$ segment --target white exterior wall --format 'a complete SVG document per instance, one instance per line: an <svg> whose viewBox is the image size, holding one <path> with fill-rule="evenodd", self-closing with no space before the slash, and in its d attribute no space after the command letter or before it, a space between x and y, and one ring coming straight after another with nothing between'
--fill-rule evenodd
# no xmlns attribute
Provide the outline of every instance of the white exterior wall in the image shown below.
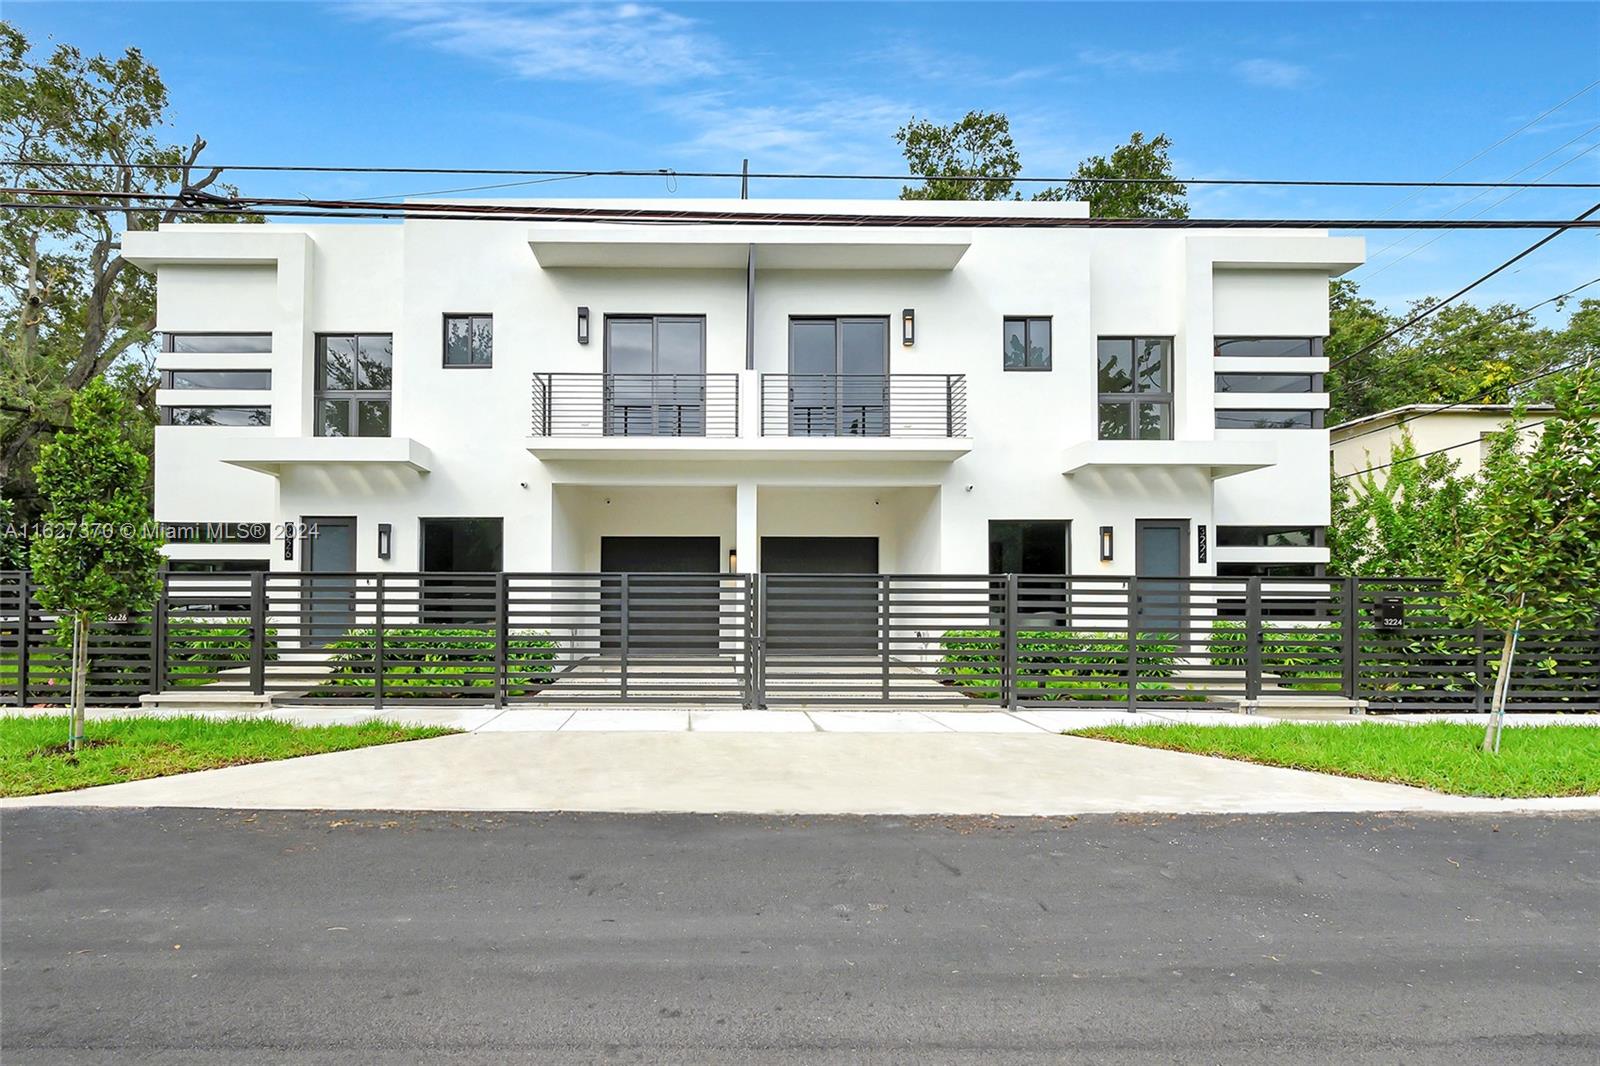
<svg viewBox="0 0 1600 1066"><path fill-rule="evenodd" d="M156 508L160 521L293 521L314 516L356 516L359 568L410 571L418 567L420 517L503 517L507 570L595 569L600 535L718 535L750 572L761 535L877 535L885 571L985 572L990 519L1069 519L1076 573L1132 573L1137 519L1187 519L1194 539L1200 525L1325 525L1328 518L1327 431L1216 431L1214 371L1323 370L1324 361L1215 360L1214 335L1321 336L1327 332L1327 279L1361 260L1360 241L1297 233L1057 229L787 229L594 226L585 233L645 242L663 266L543 266L529 243L546 228L519 222L414 221L381 225L180 226L128 237L130 258L157 273L159 330L273 332L271 428L161 427L157 435ZM697 456L668 439L627 439L620 454L536 447L529 442L533 373L602 370L605 316L644 313L705 315L708 373L741 373L740 438ZM966 374L968 437L956 442L760 437L758 373L786 373L790 315L888 315L891 373ZM311 432L315 335L329 331L394 334L393 437L425 461L354 462L362 441L306 438ZM1174 337L1175 434L1151 464L1114 445L1068 474L1067 451L1097 439L1095 338L1126 335ZM1083 214L1083 205L746 202L754 210ZM442 367L442 315L459 311L494 315L493 368ZM1051 316L1054 366L1048 373L1002 371L1002 317ZM688 246L697 240L735 242L758 240L754 373L745 372L745 268ZM276 542L268 546L172 546L173 557L270 557L274 569L299 569ZM261 366L262 356L161 356L161 367ZM1231 439L1262 458L1244 473L1218 470L1217 448ZM1231 406L1326 406L1323 396L1238 397ZM969 244L952 269L915 239ZM1099 526L1115 528L1116 558L1102 564L1097 551ZM376 524L393 525L393 558L376 558ZM916 344L901 345L900 310L916 309ZM592 343L576 342L577 307L590 308ZM1214 573L1217 549L1201 564L1191 543L1190 573ZM197 393L162 393L161 403L197 403ZM821 238L838 242L821 252L804 246ZM883 266L901 254L913 268Z"/></svg>
<svg viewBox="0 0 1600 1066"><path fill-rule="evenodd" d="M1334 476L1355 474L1389 463L1392 450L1409 432L1418 454L1442 451L1455 465L1458 476L1475 476L1481 469L1488 445L1484 439L1504 430L1511 417L1510 411L1462 408L1440 411L1418 411L1402 408L1336 428L1332 435L1332 463ZM1531 446L1543 431L1539 425L1526 425L1519 433L1519 446ZM1535 422L1546 416L1542 411L1528 411L1526 422ZM1376 471L1380 483L1386 478L1385 470Z"/></svg>

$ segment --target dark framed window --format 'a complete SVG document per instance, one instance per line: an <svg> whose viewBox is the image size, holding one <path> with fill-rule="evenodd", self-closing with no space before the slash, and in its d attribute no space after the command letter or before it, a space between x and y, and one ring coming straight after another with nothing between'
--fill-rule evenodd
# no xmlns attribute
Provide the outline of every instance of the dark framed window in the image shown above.
<svg viewBox="0 0 1600 1066"><path fill-rule="evenodd" d="M445 314L444 319L443 361L444 367L493 367L493 317L487 314Z"/></svg>
<svg viewBox="0 0 1600 1066"><path fill-rule="evenodd" d="M1040 370L1049 371L1052 367L1052 320L1048 317L1005 317L1004 325L1003 369L1009 371Z"/></svg>
<svg viewBox="0 0 1600 1066"><path fill-rule="evenodd" d="M160 387L164 389L195 390L267 390L271 388L271 370L161 370L160 375Z"/></svg>
<svg viewBox="0 0 1600 1066"><path fill-rule="evenodd" d="M1160 440L1173 438L1173 343L1171 338L1101 337L1097 345L1099 438L1103 440Z"/></svg>
<svg viewBox="0 0 1600 1066"><path fill-rule="evenodd" d="M1214 357L1280 358L1317 358L1324 354L1323 338L1317 337L1280 338L1258 337L1216 337L1214 343Z"/></svg>
<svg viewBox="0 0 1600 1066"><path fill-rule="evenodd" d="M989 565L991 574L1018 574L1017 610L1032 615L1050 614L1064 620L1067 606L1066 588L1064 579L1070 571L1070 522L1062 520L990 520L989 525ZM1005 608L1002 595L992 606L998 612Z"/></svg>
<svg viewBox="0 0 1600 1066"><path fill-rule="evenodd" d="M221 354L238 353L270 353L272 349L272 337L270 333L178 333L168 332L163 334L162 351L170 353Z"/></svg>
<svg viewBox="0 0 1600 1066"><path fill-rule="evenodd" d="M392 334L332 334L318 336L316 358L315 436L387 437L391 435L392 368L393 361Z"/></svg>
<svg viewBox="0 0 1600 1066"><path fill-rule="evenodd" d="M161 424L171 426L190 426L266 427L271 425L271 408L267 406L162 406L161 411Z"/></svg>
<svg viewBox="0 0 1600 1066"><path fill-rule="evenodd" d="M1216 409L1215 414L1215 427L1220 429L1323 429L1325 412L1321 410L1288 409Z"/></svg>
<svg viewBox="0 0 1600 1066"><path fill-rule="evenodd" d="M1300 373L1216 373L1215 378L1215 388L1218 393L1315 393L1324 391L1320 374Z"/></svg>
<svg viewBox="0 0 1600 1066"><path fill-rule="evenodd" d="M421 570L427 573L497 573L503 569L503 520L497 516L471 518L423 518L419 520ZM421 614L425 624L480 625L492 623L496 615L496 584L481 578L429 578L421 582Z"/></svg>
<svg viewBox="0 0 1600 1066"><path fill-rule="evenodd" d="M1217 547L1322 547L1325 541L1325 531L1323 527L1257 526L1232 526L1225 525L1216 527Z"/></svg>

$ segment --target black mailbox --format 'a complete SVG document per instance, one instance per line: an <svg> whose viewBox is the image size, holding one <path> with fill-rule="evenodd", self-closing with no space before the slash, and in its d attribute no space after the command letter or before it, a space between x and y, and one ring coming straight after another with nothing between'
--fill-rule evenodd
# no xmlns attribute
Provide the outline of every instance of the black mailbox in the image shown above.
<svg viewBox="0 0 1600 1066"><path fill-rule="evenodd" d="M1404 627L1404 602L1401 596L1385 596L1380 598L1378 602L1376 615L1378 627L1383 630L1398 630Z"/></svg>

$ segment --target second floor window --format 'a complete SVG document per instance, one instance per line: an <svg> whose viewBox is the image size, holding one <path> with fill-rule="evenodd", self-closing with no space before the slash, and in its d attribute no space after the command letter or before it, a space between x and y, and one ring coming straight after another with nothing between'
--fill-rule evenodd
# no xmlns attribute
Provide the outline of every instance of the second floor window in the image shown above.
<svg viewBox="0 0 1600 1066"><path fill-rule="evenodd" d="M1003 369L1008 370L1050 370L1052 361L1051 344L1051 319L1046 317L1023 318L1019 317L1007 317L1004 321L1004 336Z"/></svg>
<svg viewBox="0 0 1600 1066"><path fill-rule="evenodd" d="M317 436L346 436L385 437L390 435L392 386L392 336L384 334L319 335L317 340L315 430Z"/></svg>
<svg viewBox="0 0 1600 1066"><path fill-rule="evenodd" d="M1099 438L1103 440L1164 440L1173 438L1173 344L1171 338L1103 338L1098 340L1098 410Z"/></svg>
<svg viewBox="0 0 1600 1066"><path fill-rule="evenodd" d="M463 314L446 314L444 318L444 347L443 366L448 367L492 367L493 349L493 320L491 315Z"/></svg>

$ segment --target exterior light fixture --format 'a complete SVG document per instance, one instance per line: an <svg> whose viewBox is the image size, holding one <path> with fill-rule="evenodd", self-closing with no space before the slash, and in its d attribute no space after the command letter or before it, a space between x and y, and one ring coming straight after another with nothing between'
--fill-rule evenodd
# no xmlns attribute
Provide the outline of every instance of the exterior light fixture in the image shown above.
<svg viewBox="0 0 1600 1066"><path fill-rule="evenodd" d="M1100 544L1099 553L1100 561L1112 561L1114 553L1113 526L1100 526L1099 531Z"/></svg>
<svg viewBox="0 0 1600 1066"><path fill-rule="evenodd" d="M377 528L377 555L380 560L387 560L391 558L392 544L392 525L388 523L380 523Z"/></svg>
<svg viewBox="0 0 1600 1066"><path fill-rule="evenodd" d="M588 345L590 338L590 315L589 308L585 306L579 306L577 313L577 339L579 344Z"/></svg>
<svg viewBox="0 0 1600 1066"><path fill-rule="evenodd" d="M909 347L915 344L915 324L914 309L907 308L902 311L903 339L903 345Z"/></svg>
<svg viewBox="0 0 1600 1066"><path fill-rule="evenodd" d="M738 573L737 548L729 548L727 557L728 561L727 566L729 573Z"/></svg>

